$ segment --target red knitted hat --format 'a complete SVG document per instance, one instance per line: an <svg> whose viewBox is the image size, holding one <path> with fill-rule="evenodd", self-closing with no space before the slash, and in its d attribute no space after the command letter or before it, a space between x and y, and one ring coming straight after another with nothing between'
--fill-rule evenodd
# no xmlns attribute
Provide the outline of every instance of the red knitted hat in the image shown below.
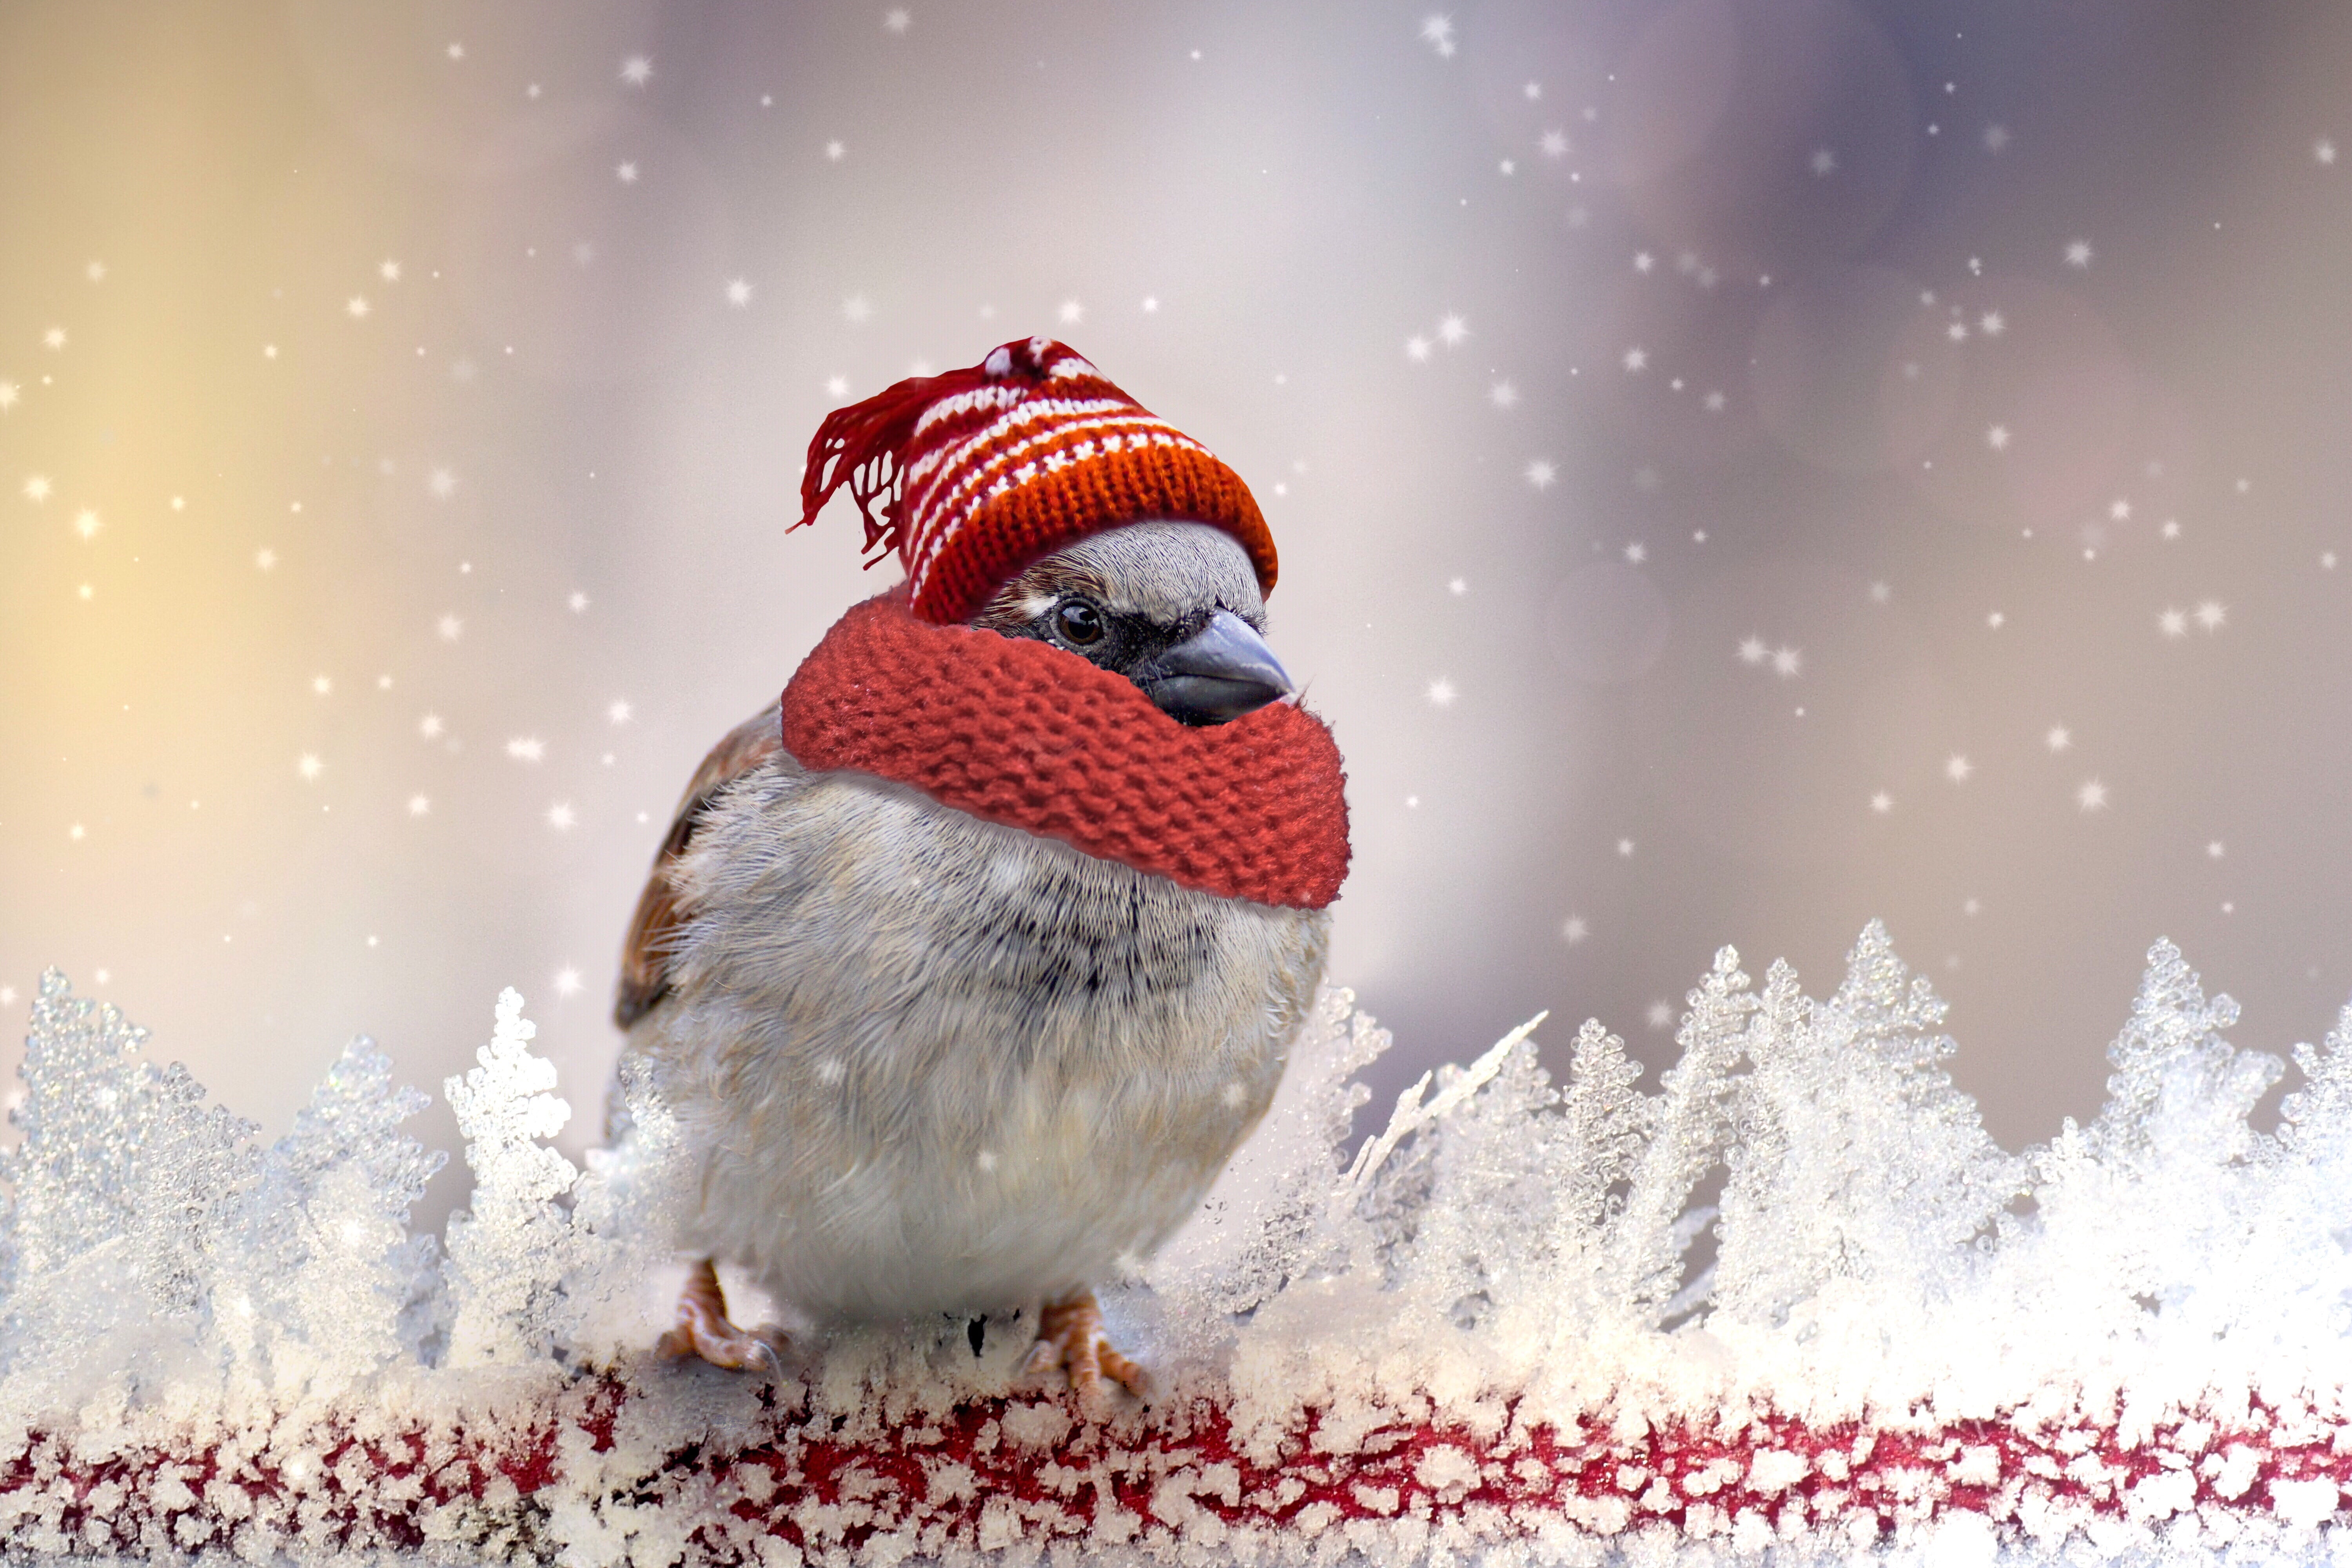
<svg viewBox="0 0 2352 1568"><path fill-rule="evenodd" d="M1195 521L1222 528L1245 547L1264 591L1271 591L1276 577L1276 552L1262 515L1243 480L1205 447L1147 411L1066 345L1042 336L1001 345L975 367L898 383L877 396L829 415L812 441L802 486L803 526L845 484L864 517L867 550L896 551L908 573L913 613L940 625L966 620L1027 564L1096 532L1152 517Z"/></svg>

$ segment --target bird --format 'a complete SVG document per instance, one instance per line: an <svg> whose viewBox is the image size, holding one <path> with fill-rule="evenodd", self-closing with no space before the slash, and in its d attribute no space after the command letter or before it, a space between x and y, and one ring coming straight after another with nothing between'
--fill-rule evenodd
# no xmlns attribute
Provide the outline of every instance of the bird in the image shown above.
<svg viewBox="0 0 2352 1568"><path fill-rule="evenodd" d="M1264 637L1276 561L1270 534L1239 476L1054 339L1005 343L971 369L909 380L825 419L810 448L802 524L846 487L866 521L868 548L899 556L908 580L848 611L771 701L720 741L693 776L659 849L625 942L614 1017L625 1032L621 1080L647 1084L670 1110L696 1200L671 1240L690 1265L664 1352L739 1370L770 1364L793 1330L731 1321L716 1266L738 1265L803 1325L965 1319L977 1354L984 1322L1037 1312L1026 1369L1062 1375L1081 1397L1149 1387L1142 1365L1110 1342L1094 1288L1129 1275L1181 1225L1270 1104L1326 969L1331 911L1349 856L1340 756Z"/></svg>

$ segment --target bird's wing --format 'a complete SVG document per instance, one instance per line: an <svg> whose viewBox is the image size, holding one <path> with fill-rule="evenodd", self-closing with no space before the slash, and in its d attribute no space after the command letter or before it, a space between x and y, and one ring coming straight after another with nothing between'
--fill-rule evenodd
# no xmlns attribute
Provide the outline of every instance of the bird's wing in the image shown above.
<svg viewBox="0 0 2352 1568"><path fill-rule="evenodd" d="M783 752L777 706L773 703L736 727L707 755L689 784L657 854L624 942L614 1016L625 1031L652 1009L670 989L669 968L677 932L687 917L679 879L679 860L721 789Z"/></svg>

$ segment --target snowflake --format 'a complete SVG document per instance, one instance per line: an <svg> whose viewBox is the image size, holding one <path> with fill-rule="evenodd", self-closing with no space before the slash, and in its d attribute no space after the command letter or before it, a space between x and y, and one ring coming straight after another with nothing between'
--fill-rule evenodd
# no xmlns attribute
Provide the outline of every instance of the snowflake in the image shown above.
<svg viewBox="0 0 2352 1568"><path fill-rule="evenodd" d="M1156 313L1159 309L1160 302L1155 296L1147 296L1140 302L1141 308L1145 313Z"/></svg>
<svg viewBox="0 0 2352 1568"><path fill-rule="evenodd" d="M2080 786L2076 792L2076 799L2081 809L2086 813L2105 809L2108 799L2108 787L2101 781L2094 777Z"/></svg>
<svg viewBox="0 0 2352 1568"><path fill-rule="evenodd" d="M2132 505L2128 499L2119 498L2109 504L2108 514L2110 519L2118 521L2128 521L2132 514Z"/></svg>
<svg viewBox="0 0 2352 1568"><path fill-rule="evenodd" d="M1571 915L1563 922L1560 934L1563 941L1570 945L1580 943L1589 934L1589 926L1581 915Z"/></svg>
<svg viewBox="0 0 2352 1568"><path fill-rule="evenodd" d="M1975 771L1973 763L1963 754L1955 754L1946 761L1945 774L1951 782L1958 784L1966 782Z"/></svg>
<svg viewBox="0 0 2352 1568"><path fill-rule="evenodd" d="M1869 595L1874 603L1885 604L1891 600L1891 585L1884 581L1873 582L1869 586Z"/></svg>
<svg viewBox="0 0 2352 1568"><path fill-rule="evenodd" d="M1622 837L1616 842L1616 850L1621 858L1630 858L1634 854L1636 847L1635 841L1629 837Z"/></svg>
<svg viewBox="0 0 2352 1568"><path fill-rule="evenodd" d="M1547 459L1538 458L1531 461L1524 471L1524 478L1539 491L1548 489L1555 480L1558 472L1553 463Z"/></svg>
<svg viewBox="0 0 2352 1568"><path fill-rule="evenodd" d="M903 8L893 8L886 13L882 22L885 28L895 35L904 35L910 27L912 19L908 12Z"/></svg>
<svg viewBox="0 0 2352 1568"><path fill-rule="evenodd" d="M402 263L395 258L386 258L379 264L377 270L381 279L387 282L395 282L400 279L402 273Z"/></svg>
<svg viewBox="0 0 2352 1568"><path fill-rule="evenodd" d="M466 50L462 41L453 41L447 45L445 52L447 58L453 61L460 61L465 58Z"/></svg>
<svg viewBox="0 0 2352 1568"><path fill-rule="evenodd" d="M2188 617L2185 613L2176 608L2168 607L2159 614L2158 620L2160 629L2165 637L2176 639L2185 637L2188 627Z"/></svg>
<svg viewBox="0 0 2352 1568"><path fill-rule="evenodd" d="M1668 1003L1663 1000L1655 1000L1649 1005L1645 1016L1649 1027L1654 1031L1663 1031L1670 1027L1674 1020L1673 1011Z"/></svg>
<svg viewBox="0 0 2352 1568"><path fill-rule="evenodd" d="M2178 539L2180 532L2180 525L2177 520L2168 520L2161 527L2159 531L2161 537L2167 540Z"/></svg>
<svg viewBox="0 0 2352 1568"><path fill-rule="evenodd" d="M1710 390L1703 399L1703 405L1708 413L1720 413L1726 405L1726 395L1718 390Z"/></svg>
<svg viewBox="0 0 2352 1568"><path fill-rule="evenodd" d="M846 376L835 375L828 378L824 389L828 397L837 400L846 397L848 391L848 384Z"/></svg>
<svg viewBox="0 0 2352 1568"><path fill-rule="evenodd" d="M2225 847L2222 841L2216 840L2209 842L2206 847L2209 858L2218 859L2223 858L2225 853Z"/></svg>
<svg viewBox="0 0 2352 1568"><path fill-rule="evenodd" d="M845 300L843 310L845 319L853 323L863 323L872 316L872 306L863 294L856 294Z"/></svg>
<svg viewBox="0 0 2352 1568"><path fill-rule="evenodd" d="M1426 338L1416 335L1408 339L1405 344L1405 352L1408 358L1416 363L1425 362L1430 356L1432 345Z"/></svg>
<svg viewBox="0 0 2352 1568"><path fill-rule="evenodd" d="M575 590L567 598L567 607L575 614L584 613L592 601L584 592Z"/></svg>
<svg viewBox="0 0 2352 1568"><path fill-rule="evenodd" d="M606 708L606 715L611 724L619 725L628 722L633 713L632 706L627 700L616 699Z"/></svg>
<svg viewBox="0 0 2352 1568"><path fill-rule="evenodd" d="M1774 650L1771 656L1772 666L1776 673L1784 679L1792 679L1801 673L1802 658L1801 650L1792 647L1783 646Z"/></svg>
<svg viewBox="0 0 2352 1568"><path fill-rule="evenodd" d="M1986 434L1987 444L1994 451L2004 451L2011 440L2011 433L2006 426L1995 425L1989 428Z"/></svg>
<svg viewBox="0 0 2352 1568"><path fill-rule="evenodd" d="M346 313L354 320L363 319L371 313L372 307L365 296L354 295L346 301L345 308Z"/></svg>
<svg viewBox="0 0 2352 1568"><path fill-rule="evenodd" d="M1624 548L1624 557L1629 563L1639 565L1644 563L1647 558L1646 546L1641 541L1629 542Z"/></svg>
<svg viewBox="0 0 2352 1568"><path fill-rule="evenodd" d="M746 279L737 278L728 281L724 289L725 298L730 305L739 308L748 307L753 296L753 287Z"/></svg>
<svg viewBox="0 0 2352 1568"><path fill-rule="evenodd" d="M86 829L82 824L77 823L69 826L68 835L70 841L80 842L86 836Z"/></svg>
<svg viewBox="0 0 2352 1568"><path fill-rule="evenodd" d="M546 815L550 826L559 831L567 831L576 825L577 818L572 807L568 802L559 802L551 805Z"/></svg>
<svg viewBox="0 0 2352 1568"><path fill-rule="evenodd" d="M305 782L315 782L325 769L322 762L316 754L305 752L299 756L296 763L296 773Z"/></svg>
<svg viewBox="0 0 2352 1568"><path fill-rule="evenodd" d="M1085 305L1075 300L1066 300L1057 309L1057 318L1060 323L1066 325L1075 325L1082 322L1085 312Z"/></svg>
<svg viewBox="0 0 2352 1568"><path fill-rule="evenodd" d="M1988 152L1998 154L2007 146L2011 135L2004 125L1994 123L1988 126L1982 135L1983 144Z"/></svg>
<svg viewBox="0 0 2352 1568"><path fill-rule="evenodd" d="M1433 15L1424 18L1420 29L1420 38L1432 47L1441 58L1449 58L1454 53L1454 26L1451 17L1442 15Z"/></svg>
<svg viewBox="0 0 2352 1568"><path fill-rule="evenodd" d="M1470 335L1465 321L1458 313L1449 313L1442 319L1436 330L1438 338L1449 348L1456 347Z"/></svg>
<svg viewBox="0 0 2352 1568"><path fill-rule="evenodd" d="M2193 612L2194 617L2201 628L2210 633L2217 631L2226 624L2226 606L2217 601L2208 600L2200 603Z"/></svg>
<svg viewBox="0 0 2352 1568"><path fill-rule="evenodd" d="M2064 259L2068 265L2080 269L2088 269L2093 260L2093 247L2087 240L2077 239L2069 243L2064 248Z"/></svg>
<svg viewBox="0 0 2352 1568"><path fill-rule="evenodd" d="M455 613L445 613L436 623L436 633L445 640L454 642L461 637L463 630L463 622Z"/></svg>
<svg viewBox="0 0 2352 1568"><path fill-rule="evenodd" d="M2324 137L2315 141L2312 148L2314 159L2323 165L2332 165L2336 156L2336 148L2332 140Z"/></svg>
<svg viewBox="0 0 2352 1568"><path fill-rule="evenodd" d="M653 67L649 57L638 55L628 58L623 64L619 72L620 79L633 87L643 87L653 74Z"/></svg>
<svg viewBox="0 0 2352 1568"><path fill-rule="evenodd" d="M62 350L67 342L67 331L61 327L52 327L44 333L43 341L46 346L52 350Z"/></svg>
<svg viewBox="0 0 2352 1568"><path fill-rule="evenodd" d="M1948 339L1955 342L1966 342L1968 335L1968 328L1964 321L1955 320L1948 324L1946 330Z"/></svg>
<svg viewBox="0 0 2352 1568"><path fill-rule="evenodd" d="M1540 149L1547 157L1558 158L1566 155L1570 150L1570 142L1566 134L1557 130L1549 130L1541 136L1539 143Z"/></svg>
<svg viewBox="0 0 2352 1568"><path fill-rule="evenodd" d="M1759 637L1750 636L1742 641L1738 647L1738 656L1742 662L1753 666L1761 666L1769 657L1769 650L1764 641Z"/></svg>
<svg viewBox="0 0 2352 1568"><path fill-rule="evenodd" d="M1499 410L1507 410L1517 405L1519 400L1519 394L1515 386L1507 381L1496 382L1490 389L1488 395L1489 401Z"/></svg>
<svg viewBox="0 0 2352 1568"><path fill-rule="evenodd" d="M418 726L420 736L428 740L438 738L445 731L445 722L437 713L429 712L422 717Z"/></svg>
<svg viewBox="0 0 2352 1568"><path fill-rule="evenodd" d="M578 994L583 987L583 977L578 968L567 965L556 973L552 982L553 987L559 996L567 998Z"/></svg>
<svg viewBox="0 0 2352 1568"><path fill-rule="evenodd" d="M413 816L419 816L428 814L430 809L430 802L428 797L421 793L410 796L406 803L408 813Z"/></svg>
<svg viewBox="0 0 2352 1568"><path fill-rule="evenodd" d="M102 260L93 259L85 266L85 277L93 283L102 281L108 274L108 268Z"/></svg>
<svg viewBox="0 0 2352 1568"><path fill-rule="evenodd" d="M93 509L84 509L77 514L73 526L78 536L86 541L92 539L101 527L100 518Z"/></svg>
<svg viewBox="0 0 2352 1568"><path fill-rule="evenodd" d="M633 184L639 180L639 166L634 160L615 163L614 173L617 181L625 184Z"/></svg>
<svg viewBox="0 0 2352 1568"><path fill-rule="evenodd" d="M1832 149L1822 147L1814 151L1809 161L1809 168L1815 178L1825 177L1834 173L1838 166L1836 156Z"/></svg>
<svg viewBox="0 0 2352 1568"><path fill-rule="evenodd" d="M1431 705L1441 708L1449 707L1455 701L1457 695L1456 689L1448 679L1440 678L1430 682L1426 689L1426 697Z"/></svg>
<svg viewBox="0 0 2352 1568"><path fill-rule="evenodd" d="M2049 750L2054 752L2068 750L2072 743L2071 731L2063 725L2053 725L2045 732L2044 741Z"/></svg>
<svg viewBox="0 0 2352 1568"><path fill-rule="evenodd" d="M256 552L255 563L258 569L266 572L273 569L278 558L273 549L264 547Z"/></svg>
<svg viewBox="0 0 2352 1568"><path fill-rule="evenodd" d="M1646 349L1637 345L1626 351L1622 358L1623 369L1629 373L1640 373L1645 369L1648 362L1648 353Z"/></svg>
<svg viewBox="0 0 2352 1568"><path fill-rule="evenodd" d="M1891 812L1894 803L1892 795L1884 790L1873 794L1869 803L1872 810L1875 813L1884 815Z"/></svg>
<svg viewBox="0 0 2352 1568"><path fill-rule="evenodd" d="M453 471L446 467L436 467L430 471L426 484L427 491L436 500L446 500L453 494L458 481Z"/></svg>
<svg viewBox="0 0 2352 1568"><path fill-rule="evenodd" d="M837 139L827 142L824 147L824 153L828 161L840 162L845 155L845 144Z"/></svg>
<svg viewBox="0 0 2352 1568"><path fill-rule="evenodd" d="M1449 580L1447 586L1449 593L1457 597L1466 595L1468 586L1465 578L1457 576Z"/></svg>
<svg viewBox="0 0 2352 1568"><path fill-rule="evenodd" d="M544 753L544 742L534 735L512 738L505 745L506 753L510 759L535 763L542 760Z"/></svg>
<svg viewBox="0 0 2352 1568"><path fill-rule="evenodd" d="M0 413L12 408L19 399L19 387L13 382L0 381Z"/></svg>
<svg viewBox="0 0 2352 1568"><path fill-rule="evenodd" d="M310 684L314 694L320 696L331 695L332 690L332 679L324 673L313 677Z"/></svg>
<svg viewBox="0 0 2352 1568"><path fill-rule="evenodd" d="M1646 250L1636 253L1632 263L1637 272L1646 274L1654 268L1654 257Z"/></svg>
<svg viewBox="0 0 2352 1568"><path fill-rule="evenodd" d="M2005 319L2000 311L1988 311L1979 318L1979 330L1987 336L2000 336L2005 330Z"/></svg>

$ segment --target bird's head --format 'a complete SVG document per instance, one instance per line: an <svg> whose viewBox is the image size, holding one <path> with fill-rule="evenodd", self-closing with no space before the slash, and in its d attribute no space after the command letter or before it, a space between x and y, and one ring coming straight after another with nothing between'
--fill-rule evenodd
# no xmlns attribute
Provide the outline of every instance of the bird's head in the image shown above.
<svg viewBox="0 0 2352 1568"><path fill-rule="evenodd" d="M1199 522L1153 520L1130 523L1094 534L1032 563L1008 582L971 619L972 626L1047 643L1131 680L1163 710L1188 726L1225 723L1292 692L1294 685L1263 638L1265 611L1257 572L1247 550L1226 530Z"/></svg>
<svg viewBox="0 0 2352 1568"><path fill-rule="evenodd" d="M974 366L900 382L870 398L828 414L812 442L802 484L802 526L813 521L833 493L846 488L864 519L868 550L897 556L908 572L908 606L917 618L938 625L965 624L1052 645L1128 679L1180 723L1209 726L1239 718L1289 693L1294 686L1262 638L1265 596L1276 581L1277 553L1262 513L1240 477L1203 446L1143 407L1066 344L1042 336L1002 344Z"/></svg>

